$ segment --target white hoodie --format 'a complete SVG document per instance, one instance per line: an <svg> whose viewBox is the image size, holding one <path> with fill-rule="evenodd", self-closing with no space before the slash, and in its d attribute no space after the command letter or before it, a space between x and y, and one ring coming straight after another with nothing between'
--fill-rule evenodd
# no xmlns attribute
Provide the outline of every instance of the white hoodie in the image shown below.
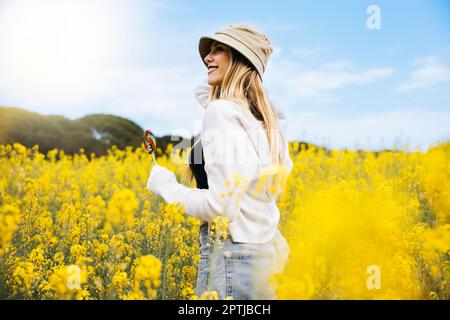
<svg viewBox="0 0 450 320"><path fill-rule="evenodd" d="M169 204L176 201L184 205L186 213L203 221L212 222L217 215L229 218L228 229L233 241L248 243L264 243L274 239L280 245L287 246L278 230L279 210L276 204L276 199L279 193L271 194L264 190L255 193L255 186L259 179L272 164L271 155L262 122L256 119L241 106L233 102L221 99L210 102L208 98L209 87L206 81L195 88L195 96L205 111L202 124L201 135L205 165L209 189L190 188L178 183L174 174L170 171L160 166L154 166L147 183L147 189L163 197ZM284 139L286 151L283 164L285 173L289 174L294 164L289 155L287 139ZM286 119L280 119L280 126L284 137L287 124Z"/></svg>

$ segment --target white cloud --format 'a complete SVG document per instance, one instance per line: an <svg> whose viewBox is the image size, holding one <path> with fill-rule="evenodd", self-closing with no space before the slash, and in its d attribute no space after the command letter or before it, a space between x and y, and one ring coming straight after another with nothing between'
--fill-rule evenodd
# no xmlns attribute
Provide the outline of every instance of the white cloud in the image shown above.
<svg viewBox="0 0 450 320"><path fill-rule="evenodd" d="M389 67L369 68L364 69L356 68L351 61L345 60L333 61L325 63L312 67L307 66L299 61L291 59L283 59L279 54L270 62L270 66L265 75L268 91L272 93L273 98L287 107L293 107L300 102L307 100L309 104L317 104L328 103L338 99L332 95L336 90L344 87L367 84L389 77L394 73L394 69Z"/></svg>
<svg viewBox="0 0 450 320"><path fill-rule="evenodd" d="M289 139L309 142L333 148L340 148L378 150L384 148L392 148L396 142L398 147L409 143L409 150L419 149L423 151L430 145L439 141L450 140L450 131L448 127L450 120L450 113L433 111L422 108L409 108L384 112L347 117L342 116L338 117L312 112L300 112L288 114L288 135Z"/></svg>
<svg viewBox="0 0 450 320"><path fill-rule="evenodd" d="M450 84L450 70L441 60L441 59L435 56L428 56L426 57L415 60L413 64L415 67L408 75L406 80L396 88L396 92L407 92L416 89L425 88L429 88L437 86L443 84Z"/></svg>
<svg viewBox="0 0 450 320"><path fill-rule="evenodd" d="M317 55L317 50L313 48L297 48L293 50L292 51L292 55L295 57L304 58L308 58L313 57Z"/></svg>
<svg viewBox="0 0 450 320"><path fill-rule="evenodd" d="M355 71L355 67L351 61L347 60L338 60L336 61L324 63L321 65L324 69L331 70L337 70L335 71L344 70L350 70Z"/></svg>
<svg viewBox="0 0 450 320"><path fill-rule="evenodd" d="M336 89L349 85L355 85L367 83L389 76L393 73L393 70L389 68L372 68L364 70L358 71L343 70L345 69L328 70L324 69L320 70L310 70L303 72L287 82L292 94L296 94L302 96L313 96L329 90Z"/></svg>

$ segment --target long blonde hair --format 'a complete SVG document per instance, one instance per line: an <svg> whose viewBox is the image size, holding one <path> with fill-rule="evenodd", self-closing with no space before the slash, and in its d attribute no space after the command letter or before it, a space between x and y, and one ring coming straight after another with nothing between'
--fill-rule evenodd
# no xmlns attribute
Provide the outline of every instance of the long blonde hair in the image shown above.
<svg viewBox="0 0 450 320"><path fill-rule="evenodd" d="M220 99L224 99L233 101L248 109L256 119L263 122L263 126L265 130L272 158L272 162L275 167L282 164L285 156L285 152L289 152L284 148L283 140L278 119L285 116L275 108L269 100L257 71L244 56L234 49L229 47L231 50L229 66L225 73L221 86L212 86L209 95L210 101ZM193 178L193 173L188 164L186 176L190 183Z"/></svg>

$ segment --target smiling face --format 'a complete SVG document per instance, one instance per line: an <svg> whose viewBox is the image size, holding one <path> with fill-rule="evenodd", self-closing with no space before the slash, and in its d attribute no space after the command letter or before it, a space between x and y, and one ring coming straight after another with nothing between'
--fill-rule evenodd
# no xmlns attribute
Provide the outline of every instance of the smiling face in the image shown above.
<svg viewBox="0 0 450 320"><path fill-rule="evenodd" d="M207 65L208 69L208 84L212 86L221 86L225 73L228 68L230 61L231 49L227 45L214 41L212 41L209 54L203 59Z"/></svg>

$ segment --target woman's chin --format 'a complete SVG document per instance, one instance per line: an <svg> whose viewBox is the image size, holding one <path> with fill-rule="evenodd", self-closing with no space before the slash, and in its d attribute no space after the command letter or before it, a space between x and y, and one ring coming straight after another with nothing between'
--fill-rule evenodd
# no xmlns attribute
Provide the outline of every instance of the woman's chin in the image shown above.
<svg viewBox="0 0 450 320"><path fill-rule="evenodd" d="M215 77L208 76L208 85L212 86L216 86L220 85L221 81Z"/></svg>

